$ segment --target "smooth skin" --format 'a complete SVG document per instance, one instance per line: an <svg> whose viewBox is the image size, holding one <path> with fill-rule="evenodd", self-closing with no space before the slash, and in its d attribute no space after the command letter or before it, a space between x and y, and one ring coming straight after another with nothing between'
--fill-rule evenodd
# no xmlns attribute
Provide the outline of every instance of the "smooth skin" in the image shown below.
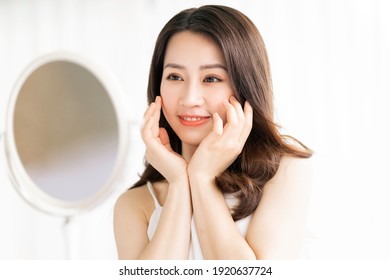
<svg viewBox="0 0 390 280"><path fill-rule="evenodd" d="M246 102L243 109L235 98L222 53L216 44L207 37L187 31L176 33L169 41L164 62L164 70L160 89L161 93L145 112L141 134L146 147L146 158L167 180L152 184L163 210L154 237L149 241L147 235L148 224L154 209L153 199L145 186L128 191L120 196L115 206L114 227L119 259L187 259L190 241L190 231L191 217L194 216L202 251L205 259L289 259L296 258L305 233L311 181L310 160L290 157L283 157L276 175L265 185L262 198L251 219L246 236L241 235L231 216L223 195L216 185L214 178L223 172L239 155L251 131L253 113L250 104ZM182 142L182 155L175 153L170 146L168 135L164 128L158 128L161 111Z"/></svg>

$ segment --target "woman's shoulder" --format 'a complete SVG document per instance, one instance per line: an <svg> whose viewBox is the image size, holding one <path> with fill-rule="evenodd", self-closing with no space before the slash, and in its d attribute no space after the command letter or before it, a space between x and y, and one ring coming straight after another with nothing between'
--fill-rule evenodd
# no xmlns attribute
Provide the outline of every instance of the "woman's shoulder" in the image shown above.
<svg viewBox="0 0 390 280"><path fill-rule="evenodd" d="M120 195L117 200L115 206L115 211L123 211L128 212L130 211L134 213L141 213L148 217L150 216L154 209L154 203L146 184L135 188L131 188Z"/></svg>
<svg viewBox="0 0 390 280"><path fill-rule="evenodd" d="M123 200L129 202L136 202L140 200L144 200L146 198L148 191L146 183L145 185L144 185L137 187L128 189L119 196L118 201L122 201Z"/></svg>
<svg viewBox="0 0 390 280"><path fill-rule="evenodd" d="M254 250L261 253L262 257L266 259L280 258L285 259L295 258L299 251L299 247L305 234L308 209L310 201L312 168L312 159L308 158L300 158L289 156L283 156L280 162L278 170L272 179L268 181L263 190L262 197L248 228L247 239L253 246Z"/></svg>
<svg viewBox="0 0 390 280"><path fill-rule="evenodd" d="M270 180L268 185L279 184L286 182L289 182L289 185L294 182L299 183L304 186L309 186L312 178L313 170L313 162L312 158L300 158L287 155L283 155L280 161L279 167L274 177Z"/></svg>
<svg viewBox="0 0 390 280"><path fill-rule="evenodd" d="M302 158L288 155L284 155L281 159L279 168L294 168L306 171L310 170L312 167L313 161L312 157L306 158Z"/></svg>

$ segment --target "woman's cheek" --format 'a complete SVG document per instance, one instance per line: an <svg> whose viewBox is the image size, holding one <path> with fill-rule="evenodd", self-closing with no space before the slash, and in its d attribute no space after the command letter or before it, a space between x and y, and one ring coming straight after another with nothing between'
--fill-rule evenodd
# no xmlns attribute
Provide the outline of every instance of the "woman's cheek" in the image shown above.
<svg viewBox="0 0 390 280"><path fill-rule="evenodd" d="M169 101L166 101L165 104L163 102L162 109L162 114L163 114L165 118L171 126L173 125L174 117L176 116L175 112L170 104Z"/></svg>
<svg viewBox="0 0 390 280"><path fill-rule="evenodd" d="M167 107L163 105L162 108L162 113L167 121L169 118L169 114L168 113L169 111L165 108Z"/></svg>

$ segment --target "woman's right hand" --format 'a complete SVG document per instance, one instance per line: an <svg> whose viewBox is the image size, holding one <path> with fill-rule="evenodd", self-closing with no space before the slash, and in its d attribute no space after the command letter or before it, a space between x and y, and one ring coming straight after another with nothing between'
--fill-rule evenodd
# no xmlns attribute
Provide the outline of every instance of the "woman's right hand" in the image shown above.
<svg viewBox="0 0 390 280"><path fill-rule="evenodd" d="M144 123L141 132L142 138L146 147L146 159L157 171L161 173L168 182L171 183L184 176L187 177L187 162L178 153L174 152L170 144L168 134L165 128L159 127L160 113L161 115L162 100L160 96L157 96L155 102L152 102L144 114Z"/></svg>

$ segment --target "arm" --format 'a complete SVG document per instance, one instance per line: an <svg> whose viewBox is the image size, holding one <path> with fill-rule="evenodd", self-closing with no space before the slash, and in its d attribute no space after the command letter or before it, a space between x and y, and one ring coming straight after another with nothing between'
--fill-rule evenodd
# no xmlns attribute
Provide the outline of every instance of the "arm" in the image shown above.
<svg viewBox="0 0 390 280"><path fill-rule="evenodd" d="M308 174L308 168L310 160L285 157L281 161L279 168L274 178L267 183L264 189L262 199L250 223L246 237L241 236L232 218L222 194L215 185L214 178L229 166L242 149L251 129L252 117L251 107L246 103L243 114L241 107L235 100L231 99L231 104L225 104L227 115L227 124L222 128L221 120L215 115L213 132L201 143L190 162L188 170L189 174L193 208L197 230L205 259L265 259L294 257L297 253L304 229L309 198L310 180Z"/></svg>
<svg viewBox="0 0 390 280"><path fill-rule="evenodd" d="M146 195L142 195L142 188L136 188L128 191L122 194L118 199L115 205L114 212L114 231L116 244L118 255L118 259L137 259L145 247L148 243L147 231L148 221L148 212L145 206L149 202L145 200ZM150 204L154 202L149 201Z"/></svg>
<svg viewBox="0 0 390 280"><path fill-rule="evenodd" d="M230 102L224 102L224 106L227 113L227 122L224 127L221 118L216 114L213 115L214 126L212 131L201 143L191 159L188 167L188 171L195 221L203 253L206 259L255 259L255 254L244 238L238 230L232 218L223 196L215 184L215 177L224 171L235 159L240 153L250 132L252 125L252 107L246 102L243 111L238 101L234 97L230 97Z"/></svg>
<svg viewBox="0 0 390 280"><path fill-rule="evenodd" d="M118 200L115 206L114 219L114 226L115 236L119 259L184 259L188 258L188 253L190 233L191 208L188 185L187 181L178 182L170 184L162 213L155 233L153 237L149 242L147 234L148 222L148 212L145 208L145 204L153 204L149 196L148 191L143 188L138 188L124 193ZM145 197L149 200L148 202Z"/></svg>
<svg viewBox="0 0 390 280"><path fill-rule="evenodd" d="M298 256L305 232L311 185L311 160L288 157L284 157L276 174L265 186L262 198L255 212L249 225L246 238L241 236L232 218L222 195L213 182L207 182L199 178L191 182L192 197L195 219L198 232L205 258L212 259L293 259Z"/></svg>
<svg viewBox="0 0 390 280"><path fill-rule="evenodd" d="M192 210L190 194L187 177L186 177L179 181L170 183L169 186L168 192L156 231L150 242L140 257L142 259L187 259L190 241L190 233Z"/></svg>
<svg viewBox="0 0 390 280"><path fill-rule="evenodd" d="M238 229L225 202L223 195L213 181L204 180L206 179L199 177L190 179L191 185L192 201L196 226L200 242L205 259L255 259L256 257L252 249L241 234Z"/></svg>
<svg viewBox="0 0 390 280"><path fill-rule="evenodd" d="M168 183L168 190L164 205L157 228L152 240L148 241L147 234L148 220L142 212L142 199L134 199L130 194L118 200L115 213L116 221L115 229L118 234L117 243L120 258L157 259L179 259L188 257L188 253L190 238L190 226L192 210L188 180L186 171L187 167L186 161L172 150L166 130L158 127L161 109L161 98L157 97L156 102L150 105L144 116L144 125L142 129L142 137L146 146L146 157L149 163L157 169L166 179Z"/></svg>

